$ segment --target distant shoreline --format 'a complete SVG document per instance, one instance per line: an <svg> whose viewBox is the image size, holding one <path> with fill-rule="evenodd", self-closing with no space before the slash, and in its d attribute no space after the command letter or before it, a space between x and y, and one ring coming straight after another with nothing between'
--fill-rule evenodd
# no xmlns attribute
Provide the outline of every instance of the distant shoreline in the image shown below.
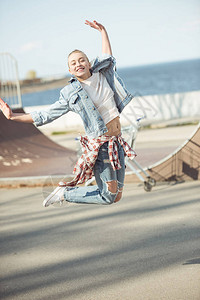
<svg viewBox="0 0 200 300"><path fill-rule="evenodd" d="M63 88L64 86L68 85L69 77L65 77L65 78L50 80L52 81L43 81L35 83L34 82L25 84L21 83L20 84L20 89L21 95L39 92L43 91L52 90L59 88ZM17 95L17 91L16 86L15 84L13 89L13 85L7 85L7 88L1 89L0 94L1 92L1 97L7 97L8 95L9 90L11 94L12 95Z"/></svg>
<svg viewBox="0 0 200 300"><path fill-rule="evenodd" d="M35 84L24 85L20 85L21 94L23 95L24 94L32 93L49 90L59 88L61 88L67 85L68 85L69 76L65 78L59 79L41 83Z"/></svg>

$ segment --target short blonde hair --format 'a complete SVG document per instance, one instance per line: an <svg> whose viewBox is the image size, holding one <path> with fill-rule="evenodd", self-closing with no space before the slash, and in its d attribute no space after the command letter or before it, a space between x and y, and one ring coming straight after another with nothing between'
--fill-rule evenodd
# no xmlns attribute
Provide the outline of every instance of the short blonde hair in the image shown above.
<svg viewBox="0 0 200 300"><path fill-rule="evenodd" d="M83 51L76 49L74 50L73 51L69 53L68 58L68 67L69 65L69 57L74 53L81 53L85 56L89 63L89 60L87 56Z"/></svg>

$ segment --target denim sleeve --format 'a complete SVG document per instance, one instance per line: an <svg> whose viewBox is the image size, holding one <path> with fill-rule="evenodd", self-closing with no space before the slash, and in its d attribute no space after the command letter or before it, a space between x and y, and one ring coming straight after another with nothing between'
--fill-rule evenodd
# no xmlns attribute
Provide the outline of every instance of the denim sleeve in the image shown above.
<svg viewBox="0 0 200 300"><path fill-rule="evenodd" d="M102 69L105 68L114 68L116 65L116 60L112 55L108 54L102 54L102 56L100 57L96 57L91 63L91 67L92 71L97 72Z"/></svg>
<svg viewBox="0 0 200 300"><path fill-rule="evenodd" d="M30 114L36 126L40 126L49 123L58 118L69 111L69 104L67 100L63 97L62 93L60 93L60 97L58 101L57 101L48 108L44 110L36 111L31 112Z"/></svg>

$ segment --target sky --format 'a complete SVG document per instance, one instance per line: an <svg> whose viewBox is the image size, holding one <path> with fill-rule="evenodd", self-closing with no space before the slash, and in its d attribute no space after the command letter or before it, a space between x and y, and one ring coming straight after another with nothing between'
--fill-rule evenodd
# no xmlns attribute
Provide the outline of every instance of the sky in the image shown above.
<svg viewBox="0 0 200 300"><path fill-rule="evenodd" d="M96 20L104 25L108 32L112 46L113 54L117 60L117 67L127 67L189 59L200 58L200 0L109 0L36 0L0 0L0 53L9 52L15 57L18 63L20 78L25 78L28 70L35 70L38 77L45 77L63 75L68 73L67 56L72 50L79 49L85 52L91 60L95 57L101 55L101 34L97 31L84 24L85 20Z"/></svg>

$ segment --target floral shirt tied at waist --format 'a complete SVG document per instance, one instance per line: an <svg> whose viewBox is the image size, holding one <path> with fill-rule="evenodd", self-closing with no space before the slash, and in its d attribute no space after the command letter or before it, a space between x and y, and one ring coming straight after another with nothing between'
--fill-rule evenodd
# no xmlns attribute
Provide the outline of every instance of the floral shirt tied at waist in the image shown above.
<svg viewBox="0 0 200 300"><path fill-rule="evenodd" d="M119 142L123 148L126 156L127 156L131 159L134 159L136 155L135 151L134 151L122 137L121 134L117 136L108 136L104 135L94 139L90 139L86 136L81 136L80 142L83 150L83 154L81 156L78 160L74 168L73 173L75 176L73 180L69 182L63 182L58 185L65 186L76 186L77 184L81 184L88 180L92 178L93 172L93 168L97 159L99 150L102 145L106 142L108 142L108 150L110 162L112 166L114 171L120 169L121 167L119 160L117 142Z"/></svg>

